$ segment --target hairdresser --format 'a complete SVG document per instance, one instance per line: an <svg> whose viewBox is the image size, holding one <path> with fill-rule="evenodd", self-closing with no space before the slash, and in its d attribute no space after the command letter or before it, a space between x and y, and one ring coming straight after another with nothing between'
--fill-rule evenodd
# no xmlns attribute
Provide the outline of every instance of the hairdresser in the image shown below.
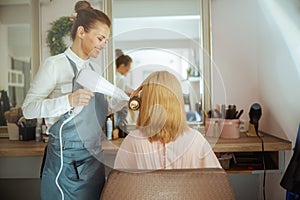
<svg viewBox="0 0 300 200"><path fill-rule="evenodd" d="M90 63L90 56L96 57L104 47L110 33L111 20L104 13L91 7L90 3L86 1L78 1L75 5L76 18L71 31L72 45L64 53L47 58L41 66L34 79L23 105L23 110L25 118L45 118L49 134L50 134L44 167L42 172L41 189L41 199L45 200L62 199L89 199L87 200L99 199L105 180L105 173L104 169L101 142L102 127L106 118L108 108L108 104L104 95L99 93L94 93L77 85L73 78L84 69L93 68ZM79 113L74 118L70 118L75 111ZM79 111L75 108L80 108Z"/></svg>
<svg viewBox="0 0 300 200"><path fill-rule="evenodd" d="M131 94L134 90L132 89L131 88L125 80L125 78L128 72L130 71L132 62L132 58L129 56L124 54L122 50L121 49L117 49L115 50L116 58L116 62L115 60L116 68L116 83L118 87L124 91L125 91L126 94L130 96Z"/></svg>
<svg viewBox="0 0 300 200"><path fill-rule="evenodd" d="M116 49L115 52L116 58L115 62L116 66L116 83L117 87L124 91L129 97L134 90L130 87L126 81L126 76L130 70L131 69L132 59L130 56L124 54L122 50L120 49ZM124 106L121 110L116 113L116 125L119 130L119 137L123 138L124 137L128 134L127 127L128 121L127 123L127 118L128 110L127 106Z"/></svg>

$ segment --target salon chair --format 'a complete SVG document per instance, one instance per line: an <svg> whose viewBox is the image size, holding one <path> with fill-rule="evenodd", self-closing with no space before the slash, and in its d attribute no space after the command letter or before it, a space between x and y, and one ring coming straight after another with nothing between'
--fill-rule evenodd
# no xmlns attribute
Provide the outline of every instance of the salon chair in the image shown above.
<svg viewBox="0 0 300 200"><path fill-rule="evenodd" d="M144 171L136 171L132 172L116 170L112 170L109 175L101 196L101 200L167 200L180 200L184 199L187 200L214 200L218 199L230 200L235 199L231 184L225 171L222 169L202 168L204 169L176 169L166 170Z"/></svg>

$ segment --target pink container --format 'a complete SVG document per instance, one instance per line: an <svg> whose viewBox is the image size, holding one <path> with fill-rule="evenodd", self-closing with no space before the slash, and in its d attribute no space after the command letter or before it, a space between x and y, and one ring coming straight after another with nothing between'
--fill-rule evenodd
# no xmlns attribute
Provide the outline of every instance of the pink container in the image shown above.
<svg viewBox="0 0 300 200"><path fill-rule="evenodd" d="M221 119L220 122L220 130L221 132L220 137L223 138L232 139L236 139L240 138L240 120L238 119Z"/></svg>
<svg viewBox="0 0 300 200"><path fill-rule="evenodd" d="M240 120L238 119L229 119L211 118L206 118L205 125L205 136L208 137L218 137L230 139L236 139L240 138L240 127L239 129L240 124Z"/></svg>
<svg viewBox="0 0 300 200"><path fill-rule="evenodd" d="M206 118L205 123L205 136L208 137L219 137L220 135L220 119L218 118Z"/></svg>

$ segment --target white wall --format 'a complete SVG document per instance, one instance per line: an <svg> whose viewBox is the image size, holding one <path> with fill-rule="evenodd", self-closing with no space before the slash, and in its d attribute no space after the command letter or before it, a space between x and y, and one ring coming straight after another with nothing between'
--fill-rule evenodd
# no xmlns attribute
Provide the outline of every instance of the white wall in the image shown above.
<svg viewBox="0 0 300 200"><path fill-rule="evenodd" d="M21 24L30 24L30 15L29 4L19 4L15 5L8 5L0 6L0 18L2 23L5 24L16 24L14 25Z"/></svg>
<svg viewBox="0 0 300 200"><path fill-rule="evenodd" d="M7 34L6 42L8 46L6 47L5 52L8 52L8 55L16 58L28 61L30 58L31 49L30 26L30 7L28 3L22 4L0 5L0 17L1 23L7 27L7 31L6 36ZM5 37L1 33L0 38Z"/></svg>
<svg viewBox="0 0 300 200"><path fill-rule="evenodd" d="M7 26L3 25L0 22L0 36L1 34L0 41L0 61L1 59L0 66L0 72L1 70L0 77L0 90L4 89L5 90L7 91L8 89L8 50L7 52L8 46L8 41L7 30Z"/></svg>
<svg viewBox="0 0 300 200"><path fill-rule="evenodd" d="M46 58L50 56L50 51L46 43L47 32L51 27L51 23L63 16L71 16L75 11L74 12L74 7L75 1L71 0L65 0L63 1L53 1L50 3L43 4L42 3L40 13L41 11L41 54L42 58L41 61L43 62Z"/></svg>
<svg viewBox="0 0 300 200"><path fill-rule="evenodd" d="M263 12L263 20L264 24L261 26L260 51L259 63L260 85L260 91L267 117L263 119L262 124L263 129L273 133L278 136L282 137L282 132L286 133L287 137L293 141L295 141L296 135L300 120L300 94L299 90L300 82L300 27L299 23L300 15L300 9L294 6L290 7L293 1L282 1L274 0L272 1L259 1ZM265 120L270 117L273 120Z"/></svg>
<svg viewBox="0 0 300 200"><path fill-rule="evenodd" d="M223 80L226 91L226 101L229 103L235 103L245 109L247 115L249 108L253 102L257 101L262 104L263 110L263 114L260 125L261 130L283 138L288 138L294 142L300 120L300 93L298 88L300 84L300 40L299 42L300 25L296 25L297 19L300 19L300 13L299 9L291 10L292 6L287 6L293 1L270 0L262 1L246 0L212 0L212 24L213 58ZM216 83L214 86L214 100L217 104L220 97L219 87ZM219 75L215 72L214 76Z"/></svg>
<svg viewBox="0 0 300 200"><path fill-rule="evenodd" d="M279 137L291 140L294 144L300 120L300 94L299 90L300 82L300 41L299 37L300 33L299 25L300 13L299 4L294 4L298 1L270 0L212 0L213 54L215 63L219 67L220 73L224 81L226 92L226 99L228 103L233 103L244 108L246 112L246 117L248 120L248 111L252 103L258 102L262 105L263 113L260 123L261 130ZM282 174L268 174L266 186L267 194L267 199L284 199L285 190L280 185ZM215 80L214 102L222 101L222 96L219 95L222 91L218 88ZM291 151L287 152L286 165L290 159Z"/></svg>
<svg viewBox="0 0 300 200"><path fill-rule="evenodd" d="M31 49L30 24L21 24L23 25L9 26L8 29L8 43L9 55L20 60L22 60L30 62L31 53Z"/></svg>
<svg viewBox="0 0 300 200"><path fill-rule="evenodd" d="M288 138L292 141L294 146L296 136L300 121L300 94L299 90L300 82L300 27L299 22L300 16L299 1L285 1L279 0L267 1L259 1L263 14L263 18L261 29L259 66L260 82L261 85L260 90L266 116L262 121L262 128L280 137L285 133ZM270 199L275 199L277 195L284 197L284 191L279 185L282 175L276 174L270 177L267 181L270 185L269 190L274 192L269 193ZM286 158L287 165L290 159L291 151ZM263 78L268 76L268 78Z"/></svg>
<svg viewBox="0 0 300 200"><path fill-rule="evenodd" d="M50 51L46 43L47 32L51 27L51 23L63 16L71 16L75 13L74 8L75 5L77 1L71 0L65 0L61 1L52 1L50 4L50 0L48 3L41 4L41 11L40 9L41 15L41 32L42 36L41 38L42 42L41 47L41 61L45 60L46 58L50 56ZM89 1L92 5L95 8L99 9L100 7L100 3L98 2L93 1Z"/></svg>
<svg viewBox="0 0 300 200"><path fill-rule="evenodd" d="M171 0L173 1L167 0L151 1L145 0L147 1L139 0L114 0L113 11L113 16L117 18L128 17L135 17L158 16L177 16L179 12L182 15L196 15L200 13L200 1L196 0L184 0L186 1L178 0ZM195 7L194 5L199 5L199 7Z"/></svg>
<svg viewBox="0 0 300 200"><path fill-rule="evenodd" d="M212 40L213 60L214 64L213 73L213 104L221 104L219 103L236 104L238 109L245 109L242 118L249 120L248 114L249 108L253 102L260 102L258 79L257 73L258 69L257 52L256 53L258 33L257 31L258 21L259 21L257 16L258 8L254 0L212 0ZM223 90L225 88L225 96Z"/></svg>
<svg viewBox="0 0 300 200"><path fill-rule="evenodd" d="M30 23L29 18L29 5L9 5L7 6L0 6L0 61L1 59L0 66L0 89L8 90L8 70L11 66L10 60L10 56L16 57L20 58L29 57L30 50L29 29L30 29L29 24Z"/></svg>

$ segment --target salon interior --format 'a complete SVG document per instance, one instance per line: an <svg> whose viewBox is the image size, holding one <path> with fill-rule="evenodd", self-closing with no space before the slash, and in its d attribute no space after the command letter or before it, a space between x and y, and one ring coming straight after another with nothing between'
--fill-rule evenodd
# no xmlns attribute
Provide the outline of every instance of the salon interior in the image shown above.
<svg viewBox="0 0 300 200"><path fill-rule="evenodd" d="M216 138L213 148L216 154L229 156L226 163L222 166L229 178L235 199L245 200L264 199L280 200L285 199L287 190L280 185L281 180L293 155L293 151L300 126L300 94L299 90L300 80L300 0L207 0L89 0L93 6L105 12L112 19L111 35L106 48L100 55L99 63L107 68L102 73L106 79L115 84L115 68L113 60L115 59L115 49L120 49L132 58L131 68L125 79L132 88L136 88L151 73L160 70L167 70L176 75L182 87L188 124L199 131L205 136L209 132L206 126L211 120L208 112L217 107L234 105L238 111L244 110L239 117L238 135L231 138ZM21 107L32 80L42 62L51 55L47 38L49 31L54 28L53 22L64 16L73 17L75 0L0 0L0 85L2 110L4 100L8 98L11 112ZM0 127L0 199L40 199L40 169L46 142L33 139L24 140L10 138L9 129L21 134L16 127L10 127L16 123L5 118ZM260 158L262 145L258 137L253 132L249 113L254 103L259 104L262 112L258 129L264 140L266 166L262 166ZM111 170L116 148L122 142L118 139L111 142L115 145L103 145L104 152L107 152L107 174ZM129 131L135 127L135 114L127 117ZM70 45L70 40L66 33L63 37L66 46Z"/></svg>

